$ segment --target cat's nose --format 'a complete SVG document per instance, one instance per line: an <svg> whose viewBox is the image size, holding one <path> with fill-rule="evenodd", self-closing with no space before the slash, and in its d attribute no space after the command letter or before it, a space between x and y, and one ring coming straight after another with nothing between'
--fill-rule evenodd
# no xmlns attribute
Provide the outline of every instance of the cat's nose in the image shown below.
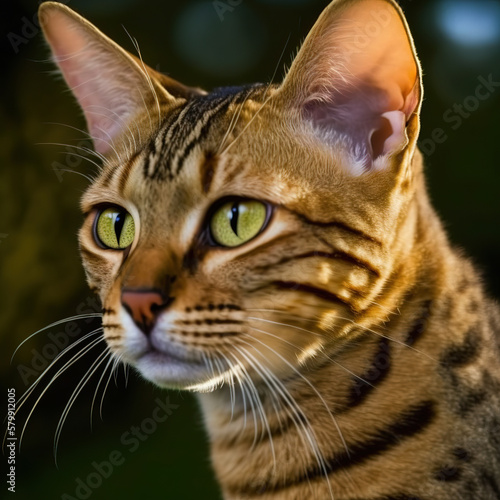
<svg viewBox="0 0 500 500"><path fill-rule="evenodd" d="M153 327L160 312L169 306L173 299L168 297L158 290L152 289L145 289L141 288L137 289L129 288L122 290L121 300L122 304L132 317L137 326L146 334L149 334Z"/></svg>

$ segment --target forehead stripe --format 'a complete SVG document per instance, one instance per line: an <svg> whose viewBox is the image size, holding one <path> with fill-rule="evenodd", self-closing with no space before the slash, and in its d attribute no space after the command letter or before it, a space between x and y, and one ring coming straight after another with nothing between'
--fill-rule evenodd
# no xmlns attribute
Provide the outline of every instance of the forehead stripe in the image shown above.
<svg viewBox="0 0 500 500"><path fill-rule="evenodd" d="M207 135L211 125L211 119L216 115L220 113L225 112L230 105L233 99L231 99L221 103L214 109L206 113L201 122L197 126L194 132L194 136L188 144L186 144L184 149L176 158L176 164L175 175L178 175L181 170L186 159L196 144Z"/></svg>
<svg viewBox="0 0 500 500"><path fill-rule="evenodd" d="M144 178L154 178L158 163L161 159L161 155L165 142L170 140L170 137L175 126L181 117L183 111L187 108L184 106L180 106L169 113L162 127L162 129L155 139L150 142L148 146L148 154L143 169Z"/></svg>
<svg viewBox="0 0 500 500"><path fill-rule="evenodd" d="M231 93L216 91L209 95L194 98L176 110L175 117L169 118L161 133L161 140L157 139L150 144L150 152L144 171L145 177L157 180L173 180L182 169L185 161L194 148L210 131L214 117L226 112L232 103L236 103L243 100L254 90L255 86L237 90L231 89Z"/></svg>
<svg viewBox="0 0 500 500"><path fill-rule="evenodd" d="M156 168L154 178L165 178L165 174L172 179L181 171L183 164L189 153L198 142L202 136L206 135L210 126L210 120L221 111L226 109L235 96L231 95L214 101L210 100L195 99L187 105L185 110L174 125L175 129L172 133L172 140L165 142L161 155L161 159Z"/></svg>

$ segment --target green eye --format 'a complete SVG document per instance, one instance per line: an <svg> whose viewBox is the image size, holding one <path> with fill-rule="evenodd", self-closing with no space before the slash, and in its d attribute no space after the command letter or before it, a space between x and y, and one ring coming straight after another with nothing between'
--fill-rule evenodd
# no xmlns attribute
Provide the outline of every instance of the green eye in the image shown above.
<svg viewBox="0 0 500 500"><path fill-rule="evenodd" d="M259 234L266 223L267 219L267 209L266 205L258 201L232 201L224 204L215 212L210 221L210 228L212 236L215 242L224 247L236 247L249 241Z"/></svg>
<svg viewBox="0 0 500 500"><path fill-rule="evenodd" d="M132 216L126 211L118 207L114 207L103 210L98 216L95 232L99 243L108 248L113 249L122 250L127 248L133 243L135 235L135 225Z"/></svg>

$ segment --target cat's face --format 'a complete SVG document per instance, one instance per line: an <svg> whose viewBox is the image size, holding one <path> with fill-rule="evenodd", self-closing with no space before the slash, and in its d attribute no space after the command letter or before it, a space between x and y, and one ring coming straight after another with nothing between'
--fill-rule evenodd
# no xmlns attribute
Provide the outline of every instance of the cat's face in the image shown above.
<svg viewBox="0 0 500 500"><path fill-rule="evenodd" d="M418 128L418 110L421 96L418 65L397 9L383 0L332 3L312 31L283 84L222 90L208 94L163 80L151 70L142 75L135 62L64 7L47 4L44 28L62 70L84 109L98 150L107 158L99 178L92 184L81 200L86 219L80 232L82 257L90 285L102 297L104 335L112 352L158 385L210 391L224 381L247 377L262 381L269 372L281 379L291 376L297 368L323 362L334 353L349 346L384 306L373 300L389 280L404 279L404 272L392 264L405 249L398 247L395 235L405 230L400 217L411 209L411 200L421 181L418 169L411 168ZM353 51L339 66L352 65L341 82L314 60L311 52L342 53L347 39L344 25L338 38L331 27L346 17L347 27L374 21L376 13L382 26L374 51L381 54L393 45L388 69L374 54ZM84 50L97 51L104 63L114 60L114 72L99 73L102 82L88 94L77 95L87 73L100 70ZM116 94L116 70L128 69L132 81L127 102ZM63 36L71 36L69 58L57 51ZM143 84L139 99L134 97L135 79ZM72 66L76 52L84 61ZM323 82L327 73L333 78L329 86ZM104 95L88 103L91 93Z"/></svg>

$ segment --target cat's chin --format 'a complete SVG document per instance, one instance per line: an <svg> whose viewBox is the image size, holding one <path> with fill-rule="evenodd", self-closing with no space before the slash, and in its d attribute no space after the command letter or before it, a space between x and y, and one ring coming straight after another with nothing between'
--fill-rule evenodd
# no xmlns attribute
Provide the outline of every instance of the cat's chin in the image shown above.
<svg viewBox="0 0 500 500"><path fill-rule="evenodd" d="M196 387L204 384L208 377L207 369L204 364L192 360L184 359L171 353L161 352L157 350L152 350L147 352L134 362L135 367L143 377L158 386L165 388L188 390L197 391Z"/></svg>

